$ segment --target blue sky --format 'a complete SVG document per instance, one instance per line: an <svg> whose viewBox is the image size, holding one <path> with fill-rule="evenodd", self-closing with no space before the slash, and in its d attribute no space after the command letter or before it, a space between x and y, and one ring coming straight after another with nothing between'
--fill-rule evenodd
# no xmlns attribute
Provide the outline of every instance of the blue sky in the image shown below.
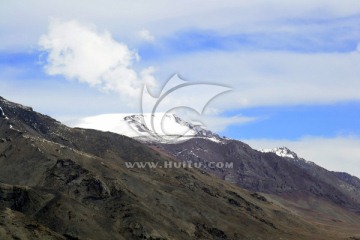
<svg viewBox="0 0 360 240"><path fill-rule="evenodd" d="M147 83L155 94L174 72L192 83L202 82L220 84L230 87L232 91L218 97L210 103L202 120L209 128L229 137L243 140L255 148L274 147L280 144L292 147L299 155L331 169L346 171L360 176L358 168L360 161L360 78L360 6L356 0L350 0L346 2L318 0L289 2L268 0L244 1L186 1L169 4L159 0L138 2L109 0L103 1L77 1L71 4L55 0L51 4L36 0L29 3L0 3L0 43L0 96L31 106L66 123L82 117L106 113L139 112L139 94L142 84ZM188 95L201 97L202 93L190 91ZM340 158L347 162L339 162Z"/></svg>
<svg viewBox="0 0 360 240"><path fill-rule="evenodd" d="M240 112L247 116L253 116L259 119L246 124L230 126L221 133L231 138L237 138L240 134L242 138L264 138L296 140L304 136L316 136L330 138L347 135L360 135L360 104L357 102L347 102L328 105L303 106L273 107L260 107L245 109ZM238 111L228 113L230 116Z"/></svg>

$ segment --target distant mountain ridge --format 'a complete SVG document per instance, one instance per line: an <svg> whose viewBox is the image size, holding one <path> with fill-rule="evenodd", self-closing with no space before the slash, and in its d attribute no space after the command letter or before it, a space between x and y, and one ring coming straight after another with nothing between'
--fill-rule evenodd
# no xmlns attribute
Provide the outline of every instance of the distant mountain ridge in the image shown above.
<svg viewBox="0 0 360 240"><path fill-rule="evenodd" d="M300 166L307 169L314 167L321 168L313 162L305 160L304 158L298 157L298 155L297 154L286 147L276 147L278 148L268 149L262 149L258 150L261 152L268 153L273 153L281 157L290 159ZM360 190L360 179L347 173L343 172L340 172L330 171L335 175L341 180L347 183Z"/></svg>
<svg viewBox="0 0 360 240"><path fill-rule="evenodd" d="M300 190L305 195L320 196L335 203L355 209L360 212L360 180L354 176L331 172L315 164L300 157L285 146L272 149L265 149L255 150L246 144L237 140L233 140L222 137L200 126L184 120L174 114L157 115L145 114L108 114L80 119L75 126L85 128L92 128L105 131L110 131L125 135L141 141L147 144L157 146L177 159L182 161L199 162L232 162L236 169L208 169L204 163L205 170L214 173L221 178L250 190L279 194L292 193ZM178 142L170 143L151 137L155 133L144 124L152 117L157 121L163 121L161 125L175 135L185 133L184 137L180 137ZM295 174L287 174L292 170Z"/></svg>

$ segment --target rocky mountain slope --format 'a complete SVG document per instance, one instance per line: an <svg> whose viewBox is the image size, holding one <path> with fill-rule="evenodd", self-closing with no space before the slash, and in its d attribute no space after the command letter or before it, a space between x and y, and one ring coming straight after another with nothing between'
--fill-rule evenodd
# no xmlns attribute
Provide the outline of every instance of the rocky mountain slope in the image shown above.
<svg viewBox="0 0 360 240"><path fill-rule="evenodd" d="M351 216L351 220L327 229L323 224L309 221L288 209L274 198L240 188L217 178L199 169L179 168L126 168L126 163L145 162L155 162L161 165L175 160L133 139L113 133L73 128L68 127L47 116L35 112L30 108L19 105L0 98L0 106L6 116L0 117L0 239L235 239L356 239L360 223L356 217Z"/></svg>
<svg viewBox="0 0 360 240"><path fill-rule="evenodd" d="M195 129L186 139L172 144L149 137L139 137L140 133L145 131L137 131L149 115L131 115L129 116L120 116L124 119L131 119L131 124L138 133L132 136L154 148L154 149L178 160L202 165L202 169L216 175L220 178L252 191L257 191L269 194L275 194L279 202L302 214L308 215L309 211L316 215L321 213L326 220L336 221L342 219L347 219L347 209L356 214L360 213L360 196L359 179L344 173L337 173L328 171L312 162L307 161L285 147L273 149L264 149L257 151L239 141L223 138L201 127L185 121L176 116L168 115L165 119L168 125L177 130L179 125L188 127L188 130ZM234 164L232 169L210 167L208 163L215 163ZM86 126L91 127L99 127L91 118ZM118 133L123 132L125 128L116 128ZM329 214L328 208L339 214ZM320 204L330 207L326 208L319 208ZM117 117L117 122L122 118ZM105 118L110 119L110 115Z"/></svg>
<svg viewBox="0 0 360 240"><path fill-rule="evenodd" d="M313 197L320 198L346 208L354 210L356 212L360 212L360 190L359 185L346 180L338 174L328 171L313 163L300 158L294 153L287 149L276 149L272 151L267 150L263 152L255 150L246 144L236 140L228 140L224 139L220 144L206 139L201 139L195 138L188 141L177 144L157 144L158 148L183 161L200 162L214 162L233 163L233 168L229 169L208 168L207 170L216 174L221 178L234 183L249 190L286 196L293 194L294 196ZM350 179L357 179L355 176Z"/></svg>

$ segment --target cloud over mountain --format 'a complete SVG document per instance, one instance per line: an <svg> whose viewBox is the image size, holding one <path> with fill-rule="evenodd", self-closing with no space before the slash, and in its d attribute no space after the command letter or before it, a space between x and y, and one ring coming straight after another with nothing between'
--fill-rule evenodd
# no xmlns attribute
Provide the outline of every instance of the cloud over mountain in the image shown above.
<svg viewBox="0 0 360 240"><path fill-rule="evenodd" d="M140 59L136 52L129 49L128 46L113 39L110 33L106 31L102 32L97 31L94 26L84 25L76 21L68 21L52 20L47 34L41 36L39 43L42 50L47 52L46 72L51 75L62 75L69 79L75 80L106 91L112 91L117 93L124 97L128 97L133 98L138 97L143 83L146 82L151 85L155 85L155 79L152 75L154 69L150 67L140 71L135 70L133 65Z"/></svg>

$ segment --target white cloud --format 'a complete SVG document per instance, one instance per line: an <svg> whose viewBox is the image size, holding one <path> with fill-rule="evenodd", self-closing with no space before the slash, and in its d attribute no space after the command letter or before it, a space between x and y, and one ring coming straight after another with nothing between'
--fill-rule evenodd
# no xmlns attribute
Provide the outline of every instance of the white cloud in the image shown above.
<svg viewBox="0 0 360 240"><path fill-rule="evenodd" d="M35 45L39 35L45 30L49 16L64 19L78 19L84 22L93 22L102 27L106 27L116 36L132 35L135 29L141 29L145 28L151 29L158 38L188 28L194 29L198 28L231 33L242 31L253 31L257 29L262 29L269 23L295 18L303 18L307 19L316 18L336 18L358 14L360 10L360 5L357 0L337 1L339 0L288 1L266 0L241 1L235 0L216 1L200 0L195 2L190 0L178 1L168 4L162 0L118 1L114 0L92 1L79 0L70 2L59 0L48 1L38 0L25 1L20 4L16 1L0 2L0 9L2 34L0 35L1 49L8 49L12 47L16 49Z"/></svg>
<svg viewBox="0 0 360 240"><path fill-rule="evenodd" d="M153 75L154 69L151 67L142 71L138 74L132 66L137 58L136 52L130 50L125 44L115 41L112 37L109 32L98 32L94 26L83 25L76 21L65 21L53 20L50 24L48 34L40 36L39 44L42 50L48 52L47 63L45 67L47 73L51 75L64 75L66 78L78 80L79 82L86 83L93 87L97 87L102 90L115 92L124 97L132 98L139 98L143 83L147 81L154 85L155 81Z"/></svg>
<svg viewBox="0 0 360 240"><path fill-rule="evenodd" d="M360 100L360 83L359 79L360 73L360 53L356 51L347 53L317 53L275 52L268 51L262 52L237 51L229 52L200 52L168 59L155 63L159 74L158 79L163 79L167 72L171 69L181 74L192 81L203 81L227 85L234 90L214 100L212 107L216 107L220 109L229 109L247 107L284 105L311 104L331 104L336 102Z"/></svg>
<svg viewBox="0 0 360 240"><path fill-rule="evenodd" d="M145 29L142 30L137 33L139 37L140 38L144 40L149 42L153 42L155 39L155 37L151 34L149 30Z"/></svg>
<svg viewBox="0 0 360 240"><path fill-rule="evenodd" d="M360 178L360 138L355 136L340 136L333 138L311 137L307 137L297 140L283 140L261 139L243 139L242 141L246 142L252 147L256 149L280 147L281 146L285 146L297 153L301 157L309 161L311 161L329 170L336 171L342 171L347 172Z"/></svg>

